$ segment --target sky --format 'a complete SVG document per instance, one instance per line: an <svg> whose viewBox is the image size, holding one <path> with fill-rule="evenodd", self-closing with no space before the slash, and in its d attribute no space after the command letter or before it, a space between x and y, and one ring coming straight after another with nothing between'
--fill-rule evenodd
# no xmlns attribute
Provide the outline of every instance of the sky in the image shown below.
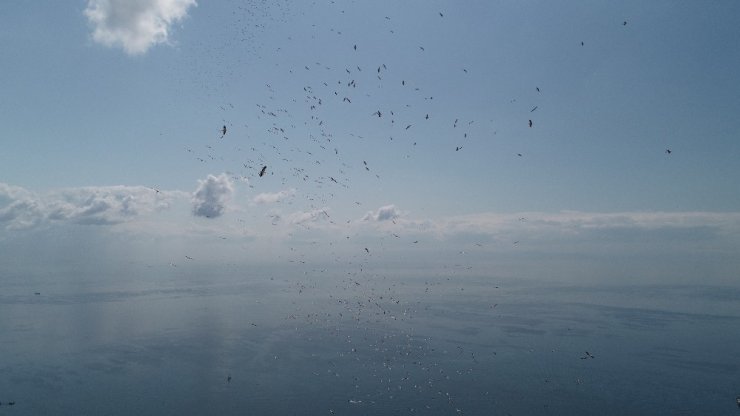
<svg viewBox="0 0 740 416"><path fill-rule="evenodd" d="M403 273L449 270L459 273L559 280L737 284L740 244L739 86L736 75L740 64L740 4L734 1L692 2L406 1L402 2L314 1L89 0L72 2L3 2L0 6L0 147L0 259L13 273L131 263L161 267L232 264L299 270L302 264L351 269L361 264Z"/></svg>

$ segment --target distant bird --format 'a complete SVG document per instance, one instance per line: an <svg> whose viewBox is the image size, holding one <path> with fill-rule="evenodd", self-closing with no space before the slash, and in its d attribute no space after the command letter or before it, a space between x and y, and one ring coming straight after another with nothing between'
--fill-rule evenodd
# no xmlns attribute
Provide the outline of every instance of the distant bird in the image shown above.
<svg viewBox="0 0 740 416"><path fill-rule="evenodd" d="M581 42L581 46L584 46L584 42L582 40Z"/></svg>
<svg viewBox="0 0 740 416"><path fill-rule="evenodd" d="M538 107L539 106L537 106L533 107L530 111L530 112L534 112Z"/></svg>
<svg viewBox="0 0 740 416"><path fill-rule="evenodd" d="M410 124L408 125L407 125L405 129L407 130L413 126Z"/></svg>
<svg viewBox="0 0 740 416"><path fill-rule="evenodd" d="M586 355L579 358L583 360L591 358L591 359L595 358L592 354L587 351L585 351L585 353Z"/></svg>
<svg viewBox="0 0 740 416"><path fill-rule="evenodd" d="M419 47L422 51L426 51L425 50L423 46L419 46Z"/></svg>
<svg viewBox="0 0 740 416"><path fill-rule="evenodd" d="M666 154L670 154L673 152L669 149L666 149L665 152Z"/></svg>
<svg viewBox="0 0 740 416"><path fill-rule="evenodd" d="M439 12L440 17L444 17L443 13L441 12Z"/></svg>
<svg viewBox="0 0 740 416"><path fill-rule="evenodd" d="M221 134L221 138L223 138L227 132L227 127L224 125L221 130L222 136Z"/></svg>
<svg viewBox="0 0 740 416"><path fill-rule="evenodd" d="M353 48L354 48L355 52L357 49L357 45L355 44Z"/></svg>
<svg viewBox="0 0 740 416"><path fill-rule="evenodd" d="M429 120L427 119L429 119L429 115L427 114L426 113L425 119Z"/></svg>
<svg viewBox="0 0 740 416"><path fill-rule="evenodd" d="M623 24L623 26L626 26L627 25L627 21L624 21Z"/></svg>
<svg viewBox="0 0 740 416"><path fill-rule="evenodd" d="M462 149L464 147L460 146L457 146L456 149L456 151L458 151Z"/></svg>
<svg viewBox="0 0 740 416"><path fill-rule="evenodd" d="M230 382L232 378L231 375L228 375L227 378L227 383L231 383Z"/></svg>
<svg viewBox="0 0 740 416"><path fill-rule="evenodd" d="M380 110L377 111L371 114L373 115L377 115L379 118L382 117L382 114Z"/></svg>
<svg viewBox="0 0 740 416"><path fill-rule="evenodd" d="M264 175L266 171L267 167L268 166L265 166L267 165L263 166L259 173L259 177L265 176Z"/></svg>
<svg viewBox="0 0 740 416"><path fill-rule="evenodd" d="M531 119L530 119L528 123L529 127L531 128L533 125L533 123Z"/></svg>
<svg viewBox="0 0 740 416"><path fill-rule="evenodd" d="M540 91L539 87L536 87L536 91L539 92L540 92Z"/></svg>
<svg viewBox="0 0 740 416"><path fill-rule="evenodd" d="M365 248L365 251L369 254L370 253L368 248Z"/></svg>
<svg viewBox="0 0 740 416"><path fill-rule="evenodd" d="M521 153L517 153L518 158L519 157L522 157L522 154Z"/></svg>

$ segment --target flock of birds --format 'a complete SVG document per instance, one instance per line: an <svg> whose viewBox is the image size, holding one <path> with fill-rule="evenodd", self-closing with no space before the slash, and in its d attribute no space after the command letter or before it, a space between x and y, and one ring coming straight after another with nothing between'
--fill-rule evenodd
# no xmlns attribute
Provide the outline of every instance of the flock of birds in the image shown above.
<svg viewBox="0 0 740 416"><path fill-rule="evenodd" d="M306 198L308 211L316 213L314 219L351 224L355 219L339 221L329 215L327 208L340 192L349 192L358 170L381 180L382 172L374 170L368 157L352 155L353 141L360 142L381 132L388 133L388 143L401 146L408 160L421 140L413 134L420 123L442 123L452 130L455 142L449 145L456 153L468 148L475 133L475 120L457 116L434 117L434 96L406 74L394 71L387 63L378 62L370 68L362 65L362 46L353 42L346 46L344 65L338 66L314 62L289 68L288 73L301 88L293 91L283 84L280 89L268 81L265 85L267 100L254 103L256 110L251 120L235 122L236 114L242 114L232 102L220 106L224 119L215 143L209 138L206 154L195 154L196 161L223 167L224 163L234 163L227 171L234 181L248 182L251 188L264 189L259 181L267 175L278 177L281 185L295 187ZM473 373L473 367L484 359L466 346L458 345L454 360L460 368L446 368L431 358L438 355L432 341L409 330L393 330L394 325L406 325L431 307L422 300L439 286L453 284L456 272L473 268L459 263L444 268L445 279L425 281L422 296L406 297L398 291L405 285L404 281L374 271L385 248L360 247L361 253L344 259L334 252L334 247L347 243L351 235L338 235L333 242L314 241L313 245L325 244L325 256L344 268L345 277L326 296L325 303L311 311L303 305L287 312L285 320L303 324L300 328L318 327L338 338L338 327L352 328L363 333L365 349L379 353L385 357L378 365L387 371L381 372L371 365L371 372L384 387L383 394L390 397L404 389L420 392L429 391L433 396L443 398L458 414L464 410L452 395L438 387L453 373L459 377ZM300 279L285 279L298 296L319 288L325 269L310 266L309 255L292 246L288 263L305 268ZM339 133L334 126L341 124L335 113L372 127L366 132ZM355 363L362 347L350 335L345 335L353 347L340 354ZM523 114L523 125L531 129L535 128L534 113L540 108L538 104L527 108ZM347 403L353 405L367 404L381 397L365 392L365 396L349 398ZM394 97L405 97L406 102L384 102L390 91ZM269 219L272 225L280 224L281 216L274 213ZM389 238L401 239L400 231L388 231ZM424 44L408 55L426 53ZM226 383L233 384L235 372L225 376ZM594 355L586 351L581 360L595 359ZM218 150L230 145L233 149L225 154ZM540 86L531 86L537 95L542 93ZM391 372L392 368L406 369L402 374ZM413 237L408 243L419 244L419 237ZM469 68L464 67L461 74L469 74ZM499 305L491 301L490 311ZM445 14L439 11L438 18L445 19ZM357 394L363 392L357 381ZM198 153L188 147L187 152ZM393 19L385 16L386 23Z"/></svg>
<svg viewBox="0 0 740 416"><path fill-rule="evenodd" d="M451 147L456 153L467 149L474 132L475 120L457 116L434 117L434 109L418 109L434 102L434 96L422 85L417 85L409 75L394 71L387 63L378 62L370 68L359 64L363 46L353 42L347 45L344 65L339 66L313 62L289 68L288 73L303 85L297 90L289 90L289 85L278 88L269 82L265 84L267 100L254 103L256 110L251 120L236 122L237 106L229 102L220 106L224 119L215 144L209 140L206 153L193 156L201 163L236 163L226 170L234 181L248 182L250 187L263 189L258 181L266 175L277 176L281 185L299 188L315 218L338 224L325 208L342 192L348 192L358 170L381 180L382 172L374 170L366 157L352 156L346 141L360 142L380 131L388 133L388 142L401 146L408 160L421 140L414 135L415 127L422 123L442 123L455 132ZM337 337L338 327L346 326L363 331L365 347L386 356L380 366L388 371L384 374L373 367L372 373L386 386L384 393L389 397L401 390L429 391L446 402L458 413L463 412L452 395L439 389L440 379L451 380L439 363L423 360L436 354L432 341L410 331L394 331L386 328L401 322L409 322L427 309L419 298L412 300L398 293L402 280L374 272L373 256L379 251L366 246L361 248L364 255L355 255L348 259L334 253L332 246L345 244L351 235L342 235L325 245L326 258L333 257L336 264L344 264L346 275L332 292L326 294L326 302L316 310L297 308L286 313L286 321L303 322L303 327L317 326ZM309 267L308 256L295 247L289 250L296 255L287 262L304 267L302 280L287 280L297 296L320 286L321 274L328 270ZM461 367L447 370L460 376L471 373L482 358L468 348L458 345L455 360ZM339 133L333 126L340 124L334 113L354 119L381 122L368 132ZM450 284L456 270L471 269L461 264L455 264L441 271L449 276L442 282L426 282L422 296L433 292L436 285ZM535 129L534 113L541 107L538 103L522 114L523 126ZM379 397L367 395L348 399L347 403L353 405L368 404ZM390 90L396 96L406 97L407 102L382 102ZM359 346L355 340L345 356L356 362ZM405 369L403 375L396 374L395 387L388 375L392 367ZM419 368L426 379L409 380L412 376L411 368ZM426 53L425 45L419 45L409 56ZM281 216L276 214L269 217L272 225L280 224ZM596 359L588 350L580 360ZM389 231L389 237L402 238L398 231ZM233 384L233 372L225 377L226 383ZM227 154L218 152L225 146L233 146ZM537 95L542 93L540 86L532 86ZM439 19L445 19L445 13L438 12ZM489 310L494 310L499 303L492 303ZM356 220L349 218L342 221L348 224ZM419 240L415 237L409 243L418 244ZM385 16L386 23L392 21L391 16ZM187 153L199 153L187 147ZM523 157L523 152L517 152L515 157ZM466 66L461 73L470 74Z"/></svg>

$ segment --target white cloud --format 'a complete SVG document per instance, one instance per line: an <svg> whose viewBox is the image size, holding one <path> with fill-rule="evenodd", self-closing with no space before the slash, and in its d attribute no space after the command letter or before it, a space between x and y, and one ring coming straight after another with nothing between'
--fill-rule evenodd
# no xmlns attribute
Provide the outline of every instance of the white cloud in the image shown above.
<svg viewBox="0 0 740 416"><path fill-rule="evenodd" d="M328 208L322 208L309 211L300 211L289 215L288 218L289 223L294 224L302 225L308 222L316 222L323 219L329 219Z"/></svg>
<svg viewBox="0 0 740 416"><path fill-rule="evenodd" d="M275 203L280 201L286 198L294 196L297 189L291 188L286 190L285 190L274 193L261 193L257 195L252 199L255 204L264 204Z"/></svg>
<svg viewBox="0 0 740 416"><path fill-rule="evenodd" d="M168 208L171 201L179 193L173 192L161 192L141 186L119 186L68 188L44 194L38 194L22 188L0 183L0 223L9 229L18 229L29 228L37 225L62 222L84 224L116 224L127 221L139 215Z"/></svg>
<svg viewBox="0 0 740 416"><path fill-rule="evenodd" d="M122 47L127 54L132 55L142 54L156 44L168 42L171 26L186 17L189 8L196 5L196 0L89 0L84 13L93 28L92 36L94 41L109 47Z"/></svg>
<svg viewBox="0 0 740 416"><path fill-rule="evenodd" d="M382 206L378 210L374 212L370 211L361 219L364 221L378 221L376 222L394 220L400 217L402 214L395 206L391 204L391 205Z"/></svg>
<svg viewBox="0 0 740 416"><path fill-rule="evenodd" d="M192 211L195 216L214 218L221 216L225 211L226 205L233 195L234 189L232 182L226 174L222 174L218 176L208 175L206 179L198 181L199 185L192 197Z"/></svg>

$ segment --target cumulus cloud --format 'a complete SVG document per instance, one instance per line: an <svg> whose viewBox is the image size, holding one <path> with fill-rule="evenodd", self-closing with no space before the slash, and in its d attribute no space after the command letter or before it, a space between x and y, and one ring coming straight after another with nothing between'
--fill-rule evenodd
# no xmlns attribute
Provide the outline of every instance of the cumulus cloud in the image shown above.
<svg viewBox="0 0 740 416"><path fill-rule="evenodd" d="M210 218L215 218L221 216L225 211L226 205L231 198L234 192L233 184L226 174L222 174L218 176L208 175L206 179L198 181L199 185L192 197L192 211L195 216L200 216Z"/></svg>
<svg viewBox="0 0 740 416"><path fill-rule="evenodd" d="M295 224L300 225L311 222L316 222L323 219L330 219L327 208L322 208L309 211L300 211L289 215L288 220L291 224Z"/></svg>
<svg viewBox="0 0 740 416"><path fill-rule="evenodd" d="M257 195L253 198L253 202L257 204L264 204L275 203L280 201L286 198L294 196L297 189L291 188L286 190L285 190L274 193L261 193Z"/></svg>
<svg viewBox="0 0 740 416"><path fill-rule="evenodd" d="M375 212L371 211L367 212L365 216L361 219L364 221L374 221L378 222L385 221L394 220L400 217L401 213L396 207L396 206L391 204L391 205L382 206Z"/></svg>
<svg viewBox="0 0 740 416"><path fill-rule="evenodd" d="M175 197L176 193L156 191L147 187L139 186L84 187L63 189L44 194L38 194L16 186L0 183L0 224L10 229L21 229L49 223L62 222L84 224L116 224L127 221L139 215L168 208L171 200Z"/></svg>
<svg viewBox="0 0 740 416"><path fill-rule="evenodd" d="M171 26L185 18L190 7L196 5L196 0L89 0L84 13L93 29L92 38L96 42L109 47L121 47L129 55L143 54L154 45L168 42Z"/></svg>

